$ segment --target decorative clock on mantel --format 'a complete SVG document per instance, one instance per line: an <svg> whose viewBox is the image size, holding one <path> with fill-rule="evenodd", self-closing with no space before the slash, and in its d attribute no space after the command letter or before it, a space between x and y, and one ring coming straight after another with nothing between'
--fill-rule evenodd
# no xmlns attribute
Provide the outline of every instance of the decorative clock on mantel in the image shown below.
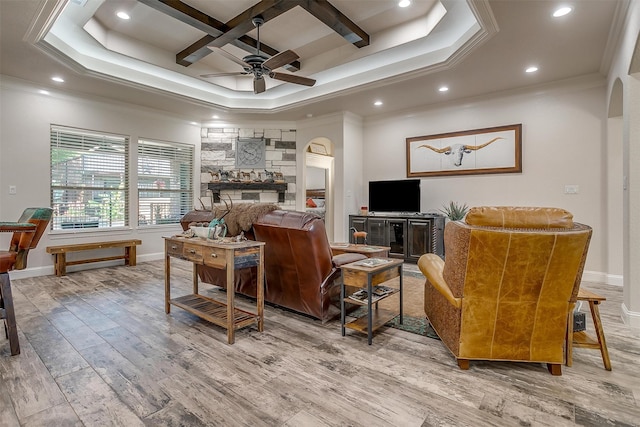
<svg viewBox="0 0 640 427"><path fill-rule="evenodd" d="M236 168L241 169L264 169L266 165L266 143L264 139L260 138L238 138L236 148Z"/></svg>

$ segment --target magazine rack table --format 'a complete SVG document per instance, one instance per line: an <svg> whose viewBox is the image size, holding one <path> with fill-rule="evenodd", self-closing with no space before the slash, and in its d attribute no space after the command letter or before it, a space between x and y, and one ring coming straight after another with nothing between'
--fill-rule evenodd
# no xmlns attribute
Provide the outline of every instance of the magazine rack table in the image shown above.
<svg viewBox="0 0 640 427"><path fill-rule="evenodd" d="M399 315L399 323L403 324L403 309L402 294L403 282L402 275L403 259L396 259L369 258L341 266L342 275L341 296L341 332L344 337L346 327L362 332L366 331L369 345L372 345L372 335L375 330ZM349 323L345 323L346 317L346 302L367 307L367 314ZM382 296L376 296L372 293L375 287L396 277L399 277L399 287ZM378 308L378 301L399 292L399 312ZM359 302L346 295L346 286L366 289L367 299ZM375 310L372 308L375 303Z"/></svg>
<svg viewBox="0 0 640 427"><path fill-rule="evenodd" d="M264 314L264 242L251 241L223 243L201 238L190 238L176 236L165 238L165 312L170 314L170 306L174 305L210 322L227 329L228 344L233 344L235 339L235 330L256 323L259 332L263 332ZM235 308L234 280L235 268L258 267L257 278L256 313ZM226 280L227 284L226 303L199 294L197 269L198 265L205 265L215 268L226 270ZM173 257L193 262L193 293L172 299L170 295L170 260Z"/></svg>

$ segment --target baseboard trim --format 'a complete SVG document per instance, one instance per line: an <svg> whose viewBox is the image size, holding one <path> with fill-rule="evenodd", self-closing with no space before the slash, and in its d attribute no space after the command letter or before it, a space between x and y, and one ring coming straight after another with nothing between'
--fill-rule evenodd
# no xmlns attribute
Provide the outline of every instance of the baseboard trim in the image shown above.
<svg viewBox="0 0 640 427"><path fill-rule="evenodd" d="M610 274L604 272L590 271L583 271L582 281L598 283L616 286L623 286L623 276Z"/></svg>
<svg viewBox="0 0 640 427"><path fill-rule="evenodd" d="M625 303L621 303L622 314L622 318L625 324L631 327L636 328L640 328L640 312L634 312L627 309Z"/></svg>
<svg viewBox="0 0 640 427"><path fill-rule="evenodd" d="M13 280L50 275L55 275L54 265L31 268L29 268L22 270L15 270L10 272L10 278ZM123 265L123 260L114 260L112 261L105 261L85 264L81 264L67 267L67 272L75 272L113 266ZM164 252L149 254L137 255L136 260L137 263L144 262L162 260L164 257Z"/></svg>

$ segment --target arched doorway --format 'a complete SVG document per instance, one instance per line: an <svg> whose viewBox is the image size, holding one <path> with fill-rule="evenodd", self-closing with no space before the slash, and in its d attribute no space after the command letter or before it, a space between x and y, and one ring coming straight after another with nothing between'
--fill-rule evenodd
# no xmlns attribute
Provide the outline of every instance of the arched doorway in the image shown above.
<svg viewBox="0 0 640 427"><path fill-rule="evenodd" d="M334 171L333 143L327 138L320 137L312 139L305 149L305 166L303 176L303 187L306 192L315 192L308 195L315 194L317 197L319 192L323 192L324 196L324 209L322 215L324 218L326 231L330 241L334 241L334 212L333 193Z"/></svg>

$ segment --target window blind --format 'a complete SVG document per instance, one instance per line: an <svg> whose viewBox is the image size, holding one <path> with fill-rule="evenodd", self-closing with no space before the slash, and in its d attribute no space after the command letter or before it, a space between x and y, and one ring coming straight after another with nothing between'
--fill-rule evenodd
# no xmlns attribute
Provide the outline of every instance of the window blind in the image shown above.
<svg viewBox="0 0 640 427"><path fill-rule="evenodd" d="M85 228L107 228L127 226L129 222L128 217L128 168L129 138L124 136L52 125L50 129L51 181L51 205L54 210L54 216L51 227L55 230Z"/></svg>
<svg viewBox="0 0 640 427"><path fill-rule="evenodd" d="M139 140L138 147L138 191L139 225L153 225L179 223L181 217L193 208L193 180L194 146L186 144L143 140Z"/></svg>

